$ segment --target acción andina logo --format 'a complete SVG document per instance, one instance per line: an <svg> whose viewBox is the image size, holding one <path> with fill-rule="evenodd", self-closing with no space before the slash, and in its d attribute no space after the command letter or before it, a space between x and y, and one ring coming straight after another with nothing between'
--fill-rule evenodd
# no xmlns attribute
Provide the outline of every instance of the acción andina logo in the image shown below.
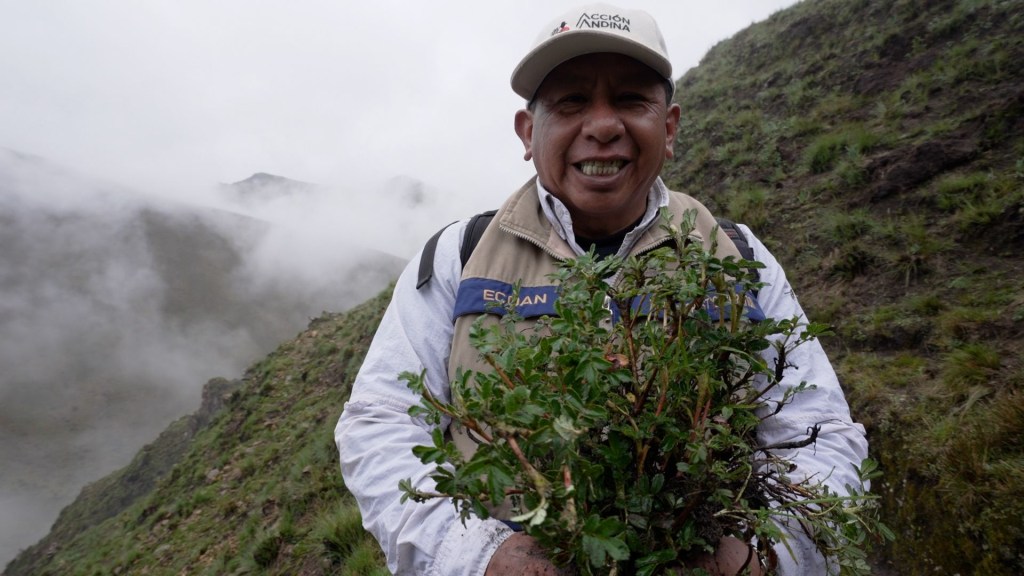
<svg viewBox="0 0 1024 576"><path fill-rule="evenodd" d="M601 13L588 14L584 13L580 17L577 23L576 27L580 29L610 29L630 32L630 20L617 14L599 14Z"/></svg>

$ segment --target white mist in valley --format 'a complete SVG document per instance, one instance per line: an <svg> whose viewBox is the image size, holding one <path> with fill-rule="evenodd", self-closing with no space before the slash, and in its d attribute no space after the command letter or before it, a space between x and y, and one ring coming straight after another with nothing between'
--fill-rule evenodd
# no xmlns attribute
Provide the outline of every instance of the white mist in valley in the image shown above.
<svg viewBox="0 0 1024 576"><path fill-rule="evenodd" d="M0 148L0 396L0 557L4 561L45 535L60 509L74 499L81 487L126 464L134 454L176 418L197 409L203 384L213 377L239 378L247 367L301 330L311 318L361 303L384 288L435 229L457 217L459 208L413 179L398 178L349 190L327 184L304 184L265 174L235 185L209 186L207 206L150 196L56 167L44 160Z"/></svg>

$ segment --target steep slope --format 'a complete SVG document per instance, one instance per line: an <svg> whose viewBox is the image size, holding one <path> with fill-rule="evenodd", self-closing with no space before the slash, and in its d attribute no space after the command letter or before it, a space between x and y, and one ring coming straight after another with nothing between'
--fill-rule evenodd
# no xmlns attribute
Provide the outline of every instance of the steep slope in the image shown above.
<svg viewBox="0 0 1024 576"><path fill-rule="evenodd" d="M6 575L131 574L200 574L257 573L298 575L329 574L386 574L376 542L363 532L358 511L344 491L331 430L391 293L387 292L342 315L325 315L311 323L308 329L248 370L239 383L215 382L206 387L205 412L179 420L154 443L146 447L129 467L84 489L78 500L63 512L50 536L26 550L6 567ZM153 489L134 499L116 498L160 477ZM180 450L180 439L187 438L187 449Z"/></svg>
<svg viewBox="0 0 1024 576"><path fill-rule="evenodd" d="M666 170L669 185L696 194L735 219L752 224L784 264L811 316L835 326L836 335L825 342L842 376L857 417L868 425L873 454L885 465L886 480L875 487L884 498L886 519L899 535L887 553L901 573L1021 574L1024 564L1024 366L1019 355L1024 346L1024 82L1024 1L926 1L806 0L714 47L678 84L684 123L678 142L679 158Z"/></svg>
<svg viewBox="0 0 1024 576"><path fill-rule="evenodd" d="M877 485L887 522L898 532L898 540L880 553L879 566L900 574L1024 574L1024 367L1018 353L1024 346L1024 260L1024 0L807 0L713 47L703 62L680 79L678 94L684 117L675 160L665 171L670 186L691 192L730 217L751 224L781 259L811 316L836 327L826 344L844 380L856 417L868 426L874 456L883 462L887 476ZM8 567L6 574L383 574L376 545L360 530L358 516L338 474L331 431L388 296L384 294L347 314L326 316L248 371L220 414L196 432L175 466L144 497L108 506L106 520L94 513L100 494L123 488L127 477L108 479L115 488L87 490L53 530L57 537L28 550ZM160 476L141 462L140 477Z"/></svg>

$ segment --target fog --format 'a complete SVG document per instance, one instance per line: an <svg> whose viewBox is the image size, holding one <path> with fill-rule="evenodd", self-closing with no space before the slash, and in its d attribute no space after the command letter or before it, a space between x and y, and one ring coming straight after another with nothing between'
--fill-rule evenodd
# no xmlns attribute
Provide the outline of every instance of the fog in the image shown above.
<svg viewBox="0 0 1024 576"><path fill-rule="evenodd" d="M510 71L547 20L576 1L510 0L436 3L234 0L212 3L193 0L56 0L48 2L0 1L0 565L40 538L81 487L123 465L172 420L197 408L202 384L215 375L232 378L320 312L342 310L377 292L435 229L457 218L496 206L533 173L511 128L519 100L507 85ZM678 78L717 42L795 0L723 0L718 3L654 0L642 5L660 21ZM283 176L301 183L274 181L265 191L223 186L260 172Z"/></svg>
<svg viewBox="0 0 1024 576"><path fill-rule="evenodd" d="M240 377L247 367L324 311L343 311L384 288L425 233L416 231L441 220L438 202L422 185L410 180L390 181L384 190L375 190L373 209L357 198L339 205L340 196L327 186L306 187L297 195L272 182L255 201L233 202L228 188L210 186L211 206L179 203L101 182L45 161L0 149L0 400L0 519L0 538L8 555L42 537L62 507L71 501L82 486L123 465L172 420L197 409L203 383L215 376ZM366 217L379 211L379 221Z"/></svg>

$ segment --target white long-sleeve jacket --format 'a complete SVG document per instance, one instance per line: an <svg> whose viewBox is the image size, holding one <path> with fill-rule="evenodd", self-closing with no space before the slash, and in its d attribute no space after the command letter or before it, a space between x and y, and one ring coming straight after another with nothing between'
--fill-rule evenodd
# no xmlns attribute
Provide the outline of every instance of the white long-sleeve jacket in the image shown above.
<svg viewBox="0 0 1024 576"><path fill-rule="evenodd" d="M409 478L422 489L430 489L433 465L423 465L411 450L416 445L431 445L430 429L406 413L419 399L398 376L402 371L425 372L427 385L437 398L450 400L447 369L453 331L452 312L461 275L460 248L467 220L445 229L436 246L433 280L421 289L416 289L419 255L412 260L399 278L393 296L358 375L335 431L345 485L357 499L366 529L376 537L386 555L389 569L396 574L447 576L482 576L492 555L513 531L499 520L471 518L464 525L452 503L438 499L423 503L401 502L400 481ZM815 444L780 454L797 465L796 472L823 479L834 490L844 494L846 485L859 486L855 467L868 455L863 426L853 423L837 377L818 341L799 346L787 359L794 365L786 373L782 387L808 382L817 388L797 395L789 406L759 426L759 440L765 445L804 439L810 426L822 424ZM778 262L745 225L741 228L753 250L755 259L766 265L759 273L766 284L758 293L758 303L768 317L784 318L804 315ZM789 576L827 574L826 563L808 539L797 532L788 542L789 549L777 546L781 573ZM581 254L583 250L573 242L571 221L566 207L538 185L544 212L560 235ZM639 228L654 224L657 208L667 203L667 192L659 179L649 194L649 209ZM640 235L629 234L622 249L627 252L631 239Z"/></svg>

